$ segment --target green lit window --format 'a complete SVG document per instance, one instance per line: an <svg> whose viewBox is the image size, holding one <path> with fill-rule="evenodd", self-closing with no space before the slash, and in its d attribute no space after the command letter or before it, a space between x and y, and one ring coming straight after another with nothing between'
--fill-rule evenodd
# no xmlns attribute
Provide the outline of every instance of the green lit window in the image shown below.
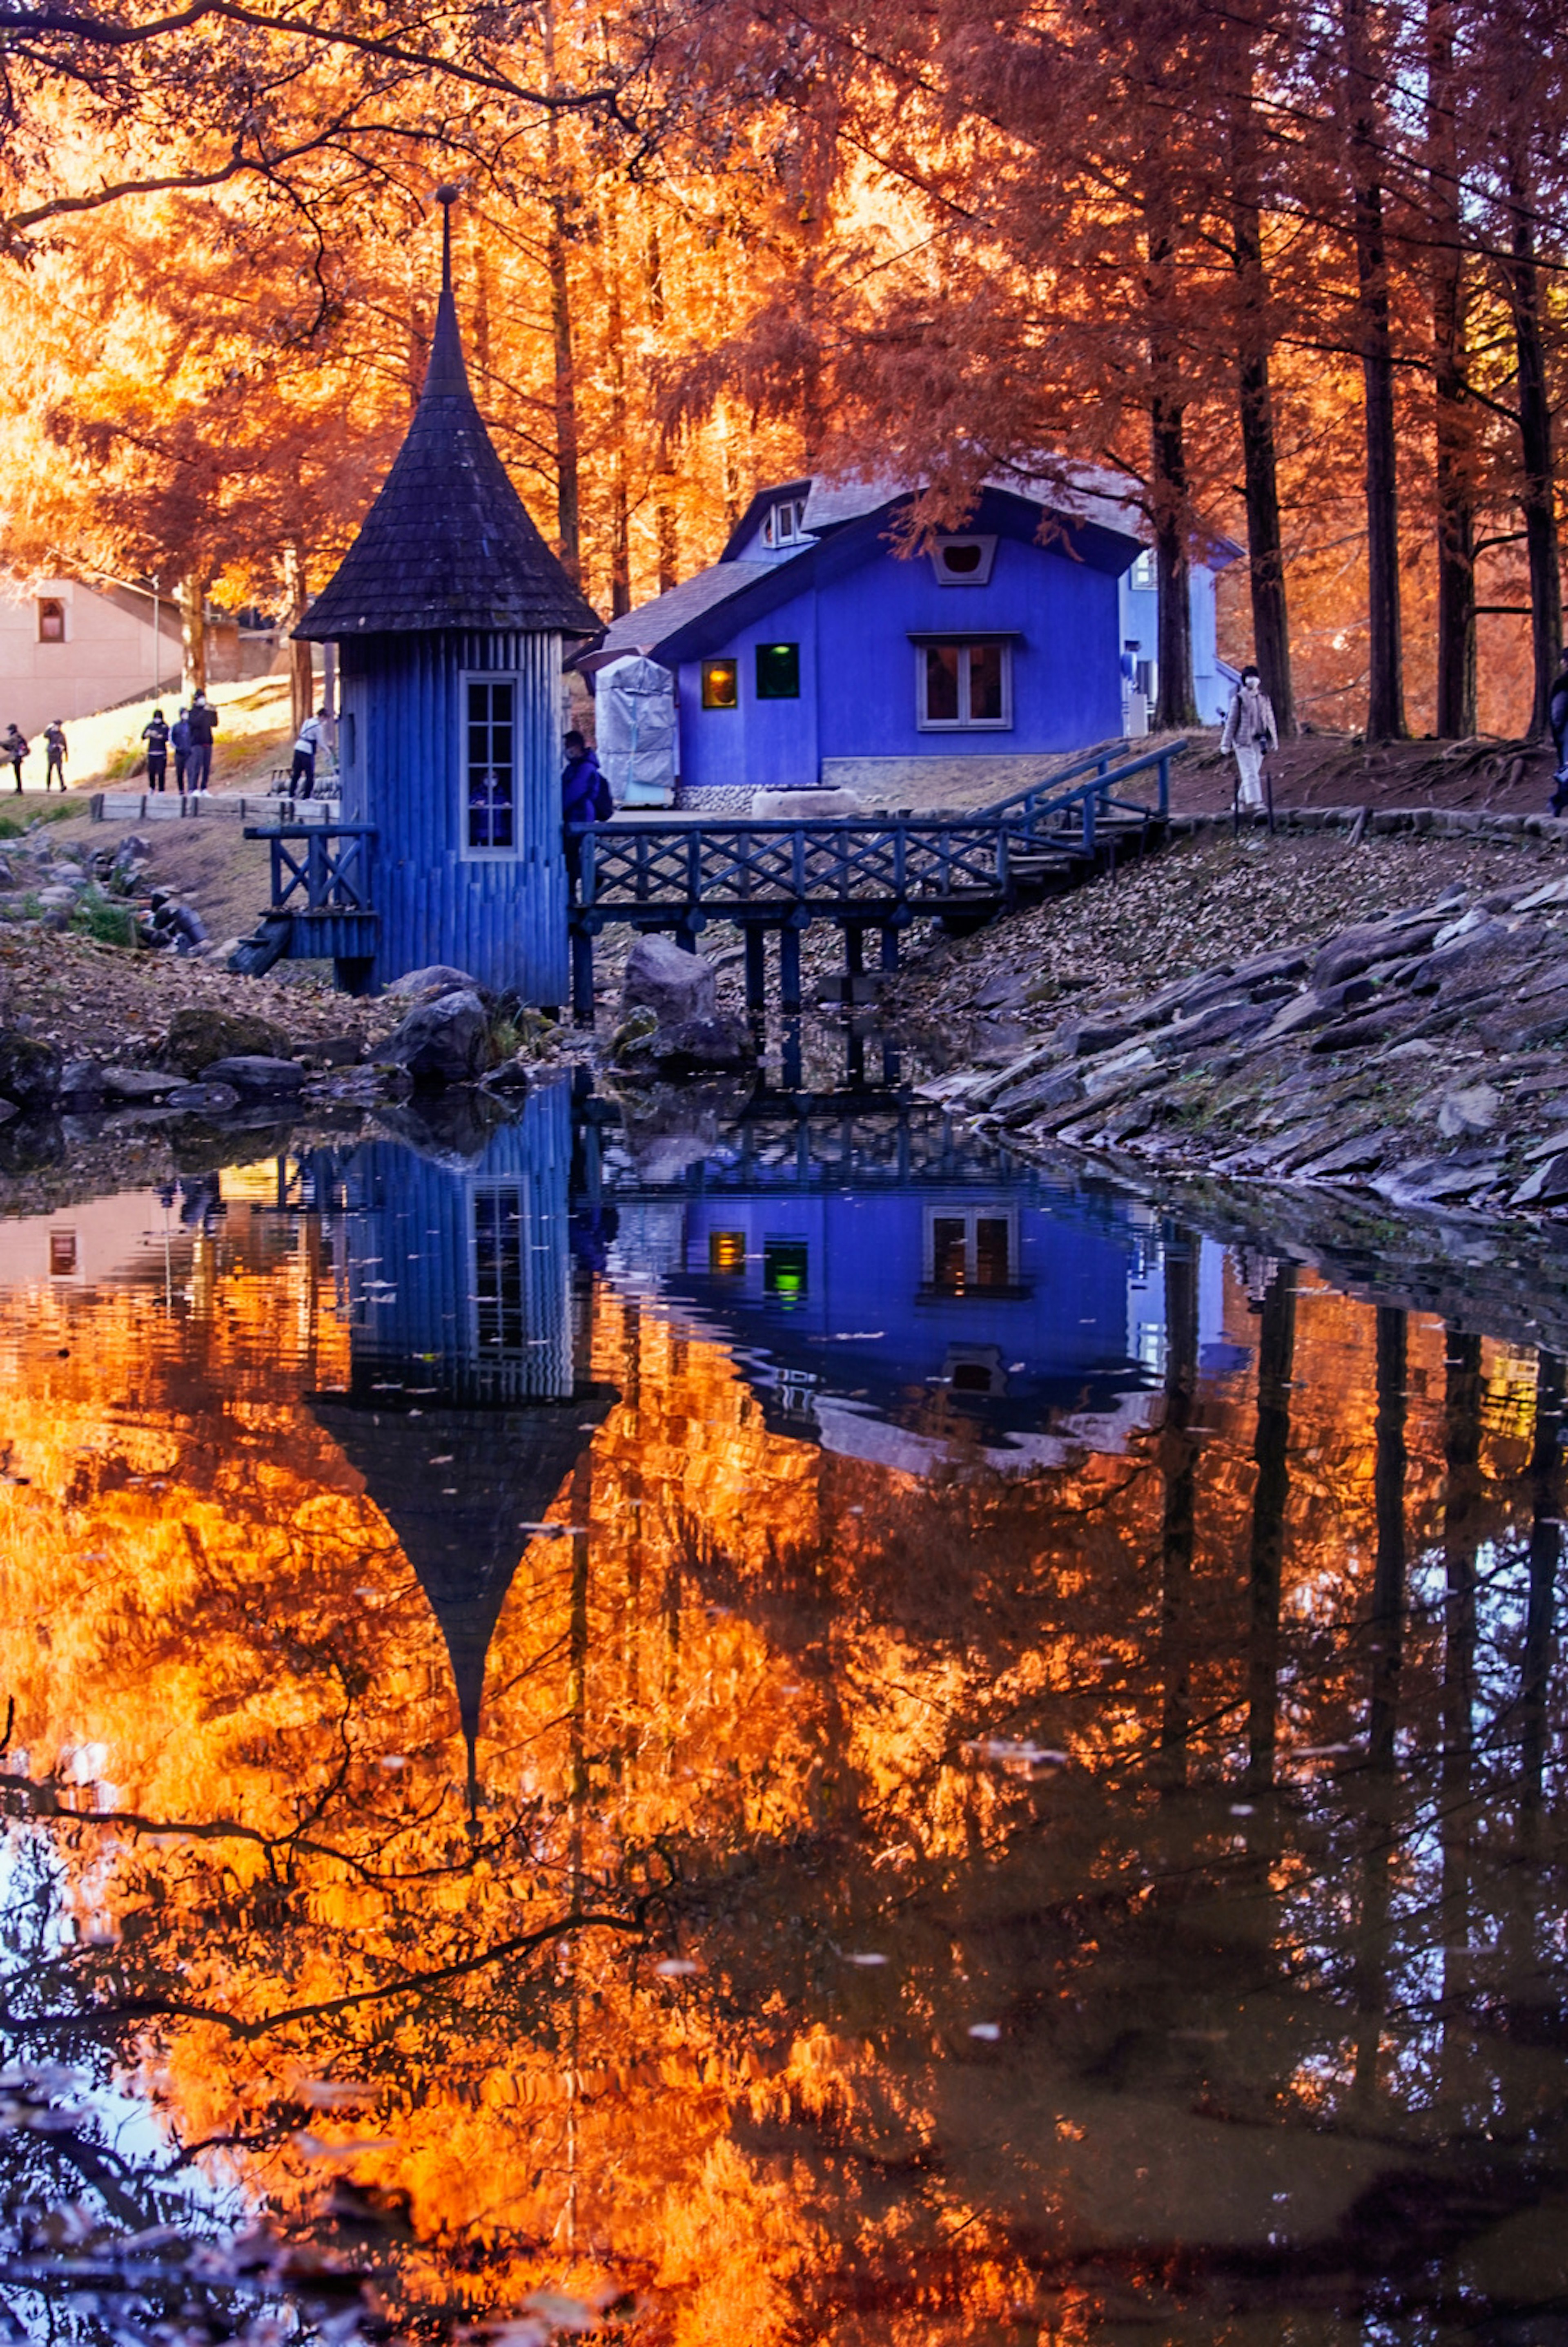
<svg viewBox="0 0 1568 2347"><path fill-rule="evenodd" d="M758 700L795 699L800 696L799 647L798 643L759 644L756 648L756 692Z"/></svg>
<svg viewBox="0 0 1568 2347"><path fill-rule="evenodd" d="M732 659L715 659L702 662L702 682L701 704L704 710L733 710L738 706L738 663Z"/></svg>
<svg viewBox="0 0 1568 2347"><path fill-rule="evenodd" d="M767 1295L787 1307L803 1303L808 1294L808 1244L802 1240L772 1239L765 1241L763 1252L764 1288Z"/></svg>

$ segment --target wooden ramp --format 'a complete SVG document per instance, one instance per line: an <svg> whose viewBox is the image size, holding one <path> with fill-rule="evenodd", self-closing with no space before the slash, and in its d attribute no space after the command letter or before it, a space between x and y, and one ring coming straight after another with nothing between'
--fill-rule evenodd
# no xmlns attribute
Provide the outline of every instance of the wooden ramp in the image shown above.
<svg viewBox="0 0 1568 2347"><path fill-rule="evenodd" d="M1071 888L1128 856L1163 844L1169 816L1169 765L1188 745L1182 740L1134 754L1126 743L1091 753L1041 784L972 815L931 817L898 815L800 822L620 817L574 834L577 867L570 905L573 1011L579 1023L592 1023L594 941L611 924L668 933L694 952L699 932L715 922L736 924L744 935L748 1008L759 1014L766 1001L768 938L776 937L780 1007L790 1015L801 1009L800 937L814 921L830 921L844 933L845 995L853 1000L866 969L866 936L877 931L880 969L897 969L901 933L916 920L940 917L952 926L977 926L1004 911ZM272 904L232 958L235 969L259 975L280 958L331 958L344 989L358 992L370 981L376 942L372 826L317 824L248 827L247 835L272 845Z"/></svg>

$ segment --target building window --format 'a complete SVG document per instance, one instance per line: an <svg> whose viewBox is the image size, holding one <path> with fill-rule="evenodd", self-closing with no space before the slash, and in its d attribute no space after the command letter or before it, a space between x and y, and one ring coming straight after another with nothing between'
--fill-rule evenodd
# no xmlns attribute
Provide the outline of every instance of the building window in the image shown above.
<svg viewBox="0 0 1568 2347"><path fill-rule="evenodd" d="M801 543L807 534L804 528L805 499L795 497L775 502L764 522L762 532L763 543L770 548Z"/></svg>
<svg viewBox="0 0 1568 2347"><path fill-rule="evenodd" d="M930 552L936 578L940 585L979 587L990 583L997 542L995 535L968 535L938 538Z"/></svg>
<svg viewBox="0 0 1568 2347"><path fill-rule="evenodd" d="M808 1293L809 1247L804 1240L769 1239L763 1243L764 1293L787 1308L804 1303Z"/></svg>
<svg viewBox="0 0 1568 2347"><path fill-rule="evenodd" d="M928 1214L926 1229L926 1286L934 1295L950 1296L1017 1294L1018 1245L1016 1214L1010 1207L985 1205L933 1210Z"/></svg>
<svg viewBox="0 0 1568 2347"><path fill-rule="evenodd" d="M715 659L702 662L701 704L704 710L735 710L738 705L738 662L732 659Z"/></svg>
<svg viewBox="0 0 1568 2347"><path fill-rule="evenodd" d="M759 700L799 699L800 692L799 647L798 643L763 644L756 646L756 693Z"/></svg>
<svg viewBox="0 0 1568 2347"><path fill-rule="evenodd" d="M62 600L52 598L39 599L37 605L37 641L42 643L60 643L66 641L66 608Z"/></svg>
<svg viewBox="0 0 1568 2347"><path fill-rule="evenodd" d="M516 680L469 678L465 682L465 748L464 769L466 844L470 852L511 854L516 847Z"/></svg>
<svg viewBox="0 0 1568 2347"><path fill-rule="evenodd" d="M76 1273L78 1258L76 1233L71 1229L52 1229L49 1234L49 1269L51 1277L73 1276Z"/></svg>
<svg viewBox="0 0 1568 2347"><path fill-rule="evenodd" d="M745 1275L747 1258L746 1234L742 1231L715 1231L709 1233L708 1249L709 1271L712 1276L732 1277Z"/></svg>
<svg viewBox="0 0 1568 2347"><path fill-rule="evenodd" d="M1011 645L998 641L965 642L956 641L917 645L917 723L921 730L1004 729L1012 725Z"/></svg>
<svg viewBox="0 0 1568 2347"><path fill-rule="evenodd" d="M1147 591L1156 589L1157 583L1155 555L1153 549L1144 548L1138 555L1133 563L1129 576L1129 584L1135 589Z"/></svg>

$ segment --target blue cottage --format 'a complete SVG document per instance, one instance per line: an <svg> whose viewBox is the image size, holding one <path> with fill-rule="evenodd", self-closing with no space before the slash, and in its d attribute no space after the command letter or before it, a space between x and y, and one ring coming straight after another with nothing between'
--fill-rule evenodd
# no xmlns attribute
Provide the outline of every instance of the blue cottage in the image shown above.
<svg viewBox="0 0 1568 2347"><path fill-rule="evenodd" d="M372 951L338 958L340 983L371 991L412 969L445 962L537 1006L566 1000L568 947L560 796L563 641L596 633L600 623L528 516L488 436L467 381L452 286L449 210L443 235L443 284L428 373L409 434L353 545L295 634L340 645L341 823L372 834L370 897L376 912Z"/></svg>
<svg viewBox="0 0 1568 2347"><path fill-rule="evenodd" d="M847 786L885 795L913 772L1007 791L1033 778L1044 758L1121 735L1127 724L1127 685L1154 689L1155 599L1136 515L1102 477L1067 472L1053 482L987 483L967 528L942 535L924 555L895 554L890 532L912 495L907 484L803 478L760 492L736 527L718 564L614 622L601 646L579 662L592 671L637 649L648 651L677 677L682 795L697 804L718 791ZM1193 569L1191 588L1196 696L1206 719L1220 705L1231 678L1216 655L1215 575L1241 550L1217 540Z"/></svg>

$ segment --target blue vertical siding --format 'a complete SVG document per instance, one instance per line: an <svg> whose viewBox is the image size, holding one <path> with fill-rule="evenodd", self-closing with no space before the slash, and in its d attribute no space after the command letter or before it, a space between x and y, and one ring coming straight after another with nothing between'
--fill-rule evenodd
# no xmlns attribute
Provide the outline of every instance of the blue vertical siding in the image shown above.
<svg viewBox="0 0 1568 2347"><path fill-rule="evenodd" d="M351 723L353 755L342 777L344 819L376 825L373 899L382 922L372 983L379 987L409 970L434 963L451 963L497 991L514 988L532 1005L560 1005L568 998L566 879L561 835L561 640L556 634L463 632L349 640L341 648L343 714ZM517 851L510 857L468 858L463 854L462 679L473 671L517 677Z"/></svg>

